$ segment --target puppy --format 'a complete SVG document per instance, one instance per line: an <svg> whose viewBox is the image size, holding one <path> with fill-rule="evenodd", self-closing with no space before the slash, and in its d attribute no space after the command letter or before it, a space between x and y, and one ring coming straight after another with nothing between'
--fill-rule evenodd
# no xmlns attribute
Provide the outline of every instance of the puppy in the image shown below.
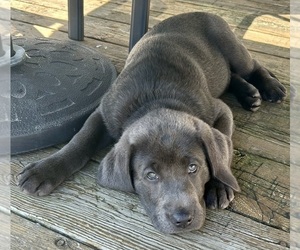
<svg viewBox="0 0 300 250"><path fill-rule="evenodd" d="M227 89L233 92L243 107L248 110L254 111L259 108L262 99L277 103L282 101L286 96L286 90L274 75L251 57L247 50L235 36L225 21L218 16L206 13L188 13L169 18L156 26L144 36L132 50L128 57L125 67L109 90L103 97L100 105L90 116L82 128L67 145L50 157L29 165L18 175L19 185L24 192L39 196L47 195L68 177L83 167L98 148L103 148L115 141L114 146L101 162L97 179L102 186L123 191L136 193L156 228L164 233L174 233L199 229L204 225L206 207L225 209L234 198L234 191L241 191L237 182L231 171L233 120L232 113L226 104L218 98Z"/></svg>

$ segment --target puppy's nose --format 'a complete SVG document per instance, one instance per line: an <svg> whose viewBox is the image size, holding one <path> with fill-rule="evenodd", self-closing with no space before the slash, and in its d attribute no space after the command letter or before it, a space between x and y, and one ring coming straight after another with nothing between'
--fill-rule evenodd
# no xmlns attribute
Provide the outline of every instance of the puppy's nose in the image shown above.
<svg viewBox="0 0 300 250"><path fill-rule="evenodd" d="M174 225L178 227L184 228L188 226L192 223L193 219L193 217L191 213L185 209L181 209L179 210L174 212L170 217L171 220Z"/></svg>

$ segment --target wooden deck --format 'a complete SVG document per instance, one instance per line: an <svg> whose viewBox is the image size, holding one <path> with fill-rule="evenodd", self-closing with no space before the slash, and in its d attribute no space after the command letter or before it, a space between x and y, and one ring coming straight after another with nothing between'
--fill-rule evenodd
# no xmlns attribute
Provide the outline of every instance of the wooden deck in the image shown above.
<svg viewBox="0 0 300 250"><path fill-rule="evenodd" d="M105 152L98 154L83 171L76 174L53 192L49 197L37 198L24 195L13 182L11 189L11 208L12 212L11 249L110 249L191 249L289 249L289 199L290 195L289 182L289 98L281 105L264 103L257 113L244 111L232 96L226 94L224 99L233 110L236 127L233 139L235 147L233 169L242 189L228 209L223 211L208 211L205 227L199 231L170 236L161 234L154 229L135 195L110 190L96 186L95 175L98 165ZM180 13L194 11L207 11L221 15L232 27L237 36L241 38L253 56L274 72L284 85L289 89L289 0L272 1L242 0L233 1L227 0L151 0L151 8L150 27L166 18ZM123 66L128 53L131 1L127 0L85 0L85 45L95 49L109 57L119 72ZM49 37L63 40L67 39L67 1L55 0L46 1L34 0L12 0L12 23L14 36L37 37ZM38 160L57 151L60 147L53 147L41 151L16 156L12 158L12 174L20 171L27 163Z"/></svg>

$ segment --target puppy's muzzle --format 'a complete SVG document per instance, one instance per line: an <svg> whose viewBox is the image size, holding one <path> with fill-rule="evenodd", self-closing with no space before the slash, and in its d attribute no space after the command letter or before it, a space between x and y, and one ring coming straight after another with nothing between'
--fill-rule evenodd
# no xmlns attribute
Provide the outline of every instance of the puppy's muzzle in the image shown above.
<svg viewBox="0 0 300 250"><path fill-rule="evenodd" d="M168 219L172 222L172 224L178 228L185 228L192 224L194 217L194 213L191 212L186 209L182 208L180 209L176 209L173 213L169 214L167 214Z"/></svg>

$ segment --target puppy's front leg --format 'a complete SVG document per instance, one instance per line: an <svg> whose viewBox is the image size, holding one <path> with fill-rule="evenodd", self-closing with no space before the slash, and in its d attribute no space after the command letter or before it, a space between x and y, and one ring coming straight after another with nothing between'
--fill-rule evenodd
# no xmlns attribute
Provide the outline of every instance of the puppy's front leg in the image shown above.
<svg viewBox="0 0 300 250"><path fill-rule="evenodd" d="M23 192L38 196L43 196L48 194L68 177L83 167L93 155L98 148L103 148L113 141L112 139L107 131L101 115L98 109L89 116L89 117L80 131L73 137L71 141L60 150L54 154L37 162L29 164L22 172L17 175L17 181Z"/></svg>
<svg viewBox="0 0 300 250"><path fill-rule="evenodd" d="M205 194L204 196L207 208L215 209L219 208L224 210L230 203L234 198L234 190L229 186L217 179L212 177L205 186ZM232 135L234 127L233 120L233 116L231 111L227 105L222 101L220 99L216 99L215 106L215 119L213 127L218 130L225 135L231 140ZM222 153L232 154L232 150L231 146L229 152L224 152ZM231 158L231 155L226 155L222 156ZM228 162L231 163L231 160Z"/></svg>
<svg viewBox="0 0 300 250"><path fill-rule="evenodd" d="M213 123L213 127L220 131L220 132L224 134L230 138L232 137L234 125L233 124L233 117L232 113L230 109L224 102L219 99L215 99L215 119Z"/></svg>

